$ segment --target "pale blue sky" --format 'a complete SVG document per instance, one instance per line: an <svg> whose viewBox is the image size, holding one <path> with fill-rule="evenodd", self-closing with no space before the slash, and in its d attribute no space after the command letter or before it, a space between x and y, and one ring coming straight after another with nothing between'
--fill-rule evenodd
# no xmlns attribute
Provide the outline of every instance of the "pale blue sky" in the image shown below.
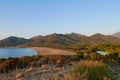
<svg viewBox="0 0 120 80"><path fill-rule="evenodd" d="M7 38L5 37L11 36L15 36L29 38L38 35L45 35L53 33L69 33L74 32L83 34L87 35L91 35L95 33L110 34L114 33L115 32L120 31L120 0L0 0L0 39Z"/></svg>

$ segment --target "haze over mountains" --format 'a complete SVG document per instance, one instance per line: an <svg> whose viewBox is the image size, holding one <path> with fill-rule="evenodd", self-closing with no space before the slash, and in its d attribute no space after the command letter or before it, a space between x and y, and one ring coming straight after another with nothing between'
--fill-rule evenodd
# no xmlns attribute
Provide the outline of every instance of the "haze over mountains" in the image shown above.
<svg viewBox="0 0 120 80"><path fill-rule="evenodd" d="M120 32L117 32L112 35L112 36L120 38Z"/></svg>
<svg viewBox="0 0 120 80"><path fill-rule="evenodd" d="M83 44L95 44L93 43L97 44L110 43L120 44L120 32L118 32L112 35L105 35L98 33L88 37L89 36L87 36L80 34L76 33L64 34L58 34L56 33L44 36L40 36L42 35L33 37L30 39L26 39L12 36L7 38L0 41L0 47L17 47L15 46L24 47L36 47L40 46L49 47L66 46L70 45Z"/></svg>

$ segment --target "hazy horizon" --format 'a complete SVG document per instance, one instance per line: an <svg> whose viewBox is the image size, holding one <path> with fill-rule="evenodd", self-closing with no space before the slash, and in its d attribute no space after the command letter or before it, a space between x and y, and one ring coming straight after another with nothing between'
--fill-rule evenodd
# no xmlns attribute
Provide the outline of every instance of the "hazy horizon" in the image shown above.
<svg viewBox="0 0 120 80"><path fill-rule="evenodd" d="M92 35L96 33L106 34L106 35L115 33L116 32L120 31L120 22L119 24L120 18L120 4L119 6L120 1L118 0L115 1L111 0L101 0L99 1L95 0L89 1L91 0L62 0L58 1L54 0L34 0L36 1L30 0L7 0L3 1L0 1L0 39L3 39L10 36L16 36L20 37L29 38L39 35L46 35L54 33L63 33L61 34L69 33L73 32L83 34L88 36Z"/></svg>
<svg viewBox="0 0 120 80"><path fill-rule="evenodd" d="M108 35L112 35L116 33L117 33L117 32L111 33L113 34L108 34L98 33L94 33L90 35L87 35L79 33L73 32L69 32L71 33L52 33L44 35L38 34L40 35L35 35L31 37L27 37L14 35L7 36L3 38L0 39L0 40L5 39L9 37L16 37L28 39L39 36L45 36L55 34L72 34L73 33L82 35L90 37L91 36L97 34ZM120 32L119 30L118 33L119 32Z"/></svg>

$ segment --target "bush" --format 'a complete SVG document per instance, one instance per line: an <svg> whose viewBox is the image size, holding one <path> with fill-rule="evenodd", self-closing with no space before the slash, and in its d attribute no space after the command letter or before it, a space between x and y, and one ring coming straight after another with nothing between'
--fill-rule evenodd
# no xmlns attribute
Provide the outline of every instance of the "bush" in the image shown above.
<svg viewBox="0 0 120 80"><path fill-rule="evenodd" d="M80 61L80 63L79 63L75 66L74 67L71 74L72 74L73 77L74 75L75 80L114 80L114 78L113 78L111 70L104 64L102 62L94 61Z"/></svg>

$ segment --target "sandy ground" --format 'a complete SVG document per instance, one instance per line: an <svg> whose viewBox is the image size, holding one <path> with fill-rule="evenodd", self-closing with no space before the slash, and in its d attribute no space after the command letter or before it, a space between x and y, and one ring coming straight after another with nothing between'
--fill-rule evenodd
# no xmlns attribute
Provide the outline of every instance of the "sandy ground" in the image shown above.
<svg viewBox="0 0 120 80"><path fill-rule="evenodd" d="M58 49L55 49L43 47L33 47L31 48L37 51L39 55L76 55L76 53L71 51L67 51Z"/></svg>

